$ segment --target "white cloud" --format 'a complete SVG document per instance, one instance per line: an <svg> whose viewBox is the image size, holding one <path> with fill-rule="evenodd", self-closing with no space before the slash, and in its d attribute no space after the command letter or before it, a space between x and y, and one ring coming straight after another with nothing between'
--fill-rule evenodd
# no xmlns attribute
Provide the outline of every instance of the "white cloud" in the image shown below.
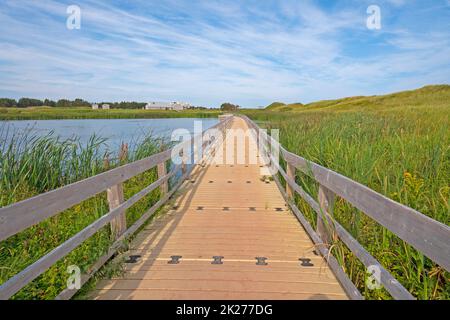
<svg viewBox="0 0 450 320"><path fill-rule="evenodd" d="M416 82L420 83L425 79L442 79L443 65L449 66L448 33L442 32L427 36L411 34L407 32L392 32L384 44L399 50L366 57L349 53L344 41L357 41L372 36L364 27L364 14L351 8L334 12L324 11L310 2L284 1L271 8L260 6L243 7L239 2L224 6L210 0L191 9L191 3L174 1L152 3L150 7L144 2L136 3L143 8L139 13L123 10L108 4L86 1L82 3L82 27L80 31L65 30L65 6L53 1L40 2L30 1L7 1L0 13L0 27L7 31L0 35L0 61L8 61L0 66L0 95L7 93L40 97L81 97L92 100L184 100L199 104L215 106L226 100L249 106L263 105L279 99L288 102L312 100L372 92L381 88L390 90L386 81L402 75L415 73L421 75ZM26 13L34 13L32 19L23 19Z"/></svg>

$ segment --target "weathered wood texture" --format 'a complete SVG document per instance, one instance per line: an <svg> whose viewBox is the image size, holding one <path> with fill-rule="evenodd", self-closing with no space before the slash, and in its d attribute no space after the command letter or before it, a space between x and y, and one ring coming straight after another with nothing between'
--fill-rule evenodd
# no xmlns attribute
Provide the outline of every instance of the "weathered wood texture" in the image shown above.
<svg viewBox="0 0 450 320"><path fill-rule="evenodd" d="M159 164L158 163L157 169L158 177L162 177L166 175L166 164L167 163L163 162ZM168 191L168 182L166 182L162 184L160 188L162 196L163 195L165 195Z"/></svg>
<svg viewBox="0 0 450 320"><path fill-rule="evenodd" d="M332 220L333 231L333 235L337 235L367 268L375 266L379 268L380 272L380 282L395 299L404 300L414 300L415 298L366 250L335 220ZM354 299L359 299L361 295L352 288L352 284L348 283L350 281L345 274L342 274L342 269L337 263L336 259L329 254L327 246L319 235L315 232L306 219L296 206L293 201L289 201L291 208L298 218L319 249L322 255L328 260L330 267L335 273L345 288L347 288L346 292ZM298 185L297 185L293 179L289 178L282 168L279 168L279 172L285 179L288 185L304 199L313 209L318 216L323 212L318 203ZM279 183L280 190L282 190L281 184ZM279 179L275 178L276 182ZM287 198L287 194L284 196Z"/></svg>
<svg viewBox="0 0 450 320"><path fill-rule="evenodd" d="M334 194L324 186L320 185L318 193L318 199L320 210L317 214L317 220L316 229L317 233L324 243L331 244L333 243L333 232L334 234L333 220L332 216L333 214L334 198Z"/></svg>
<svg viewBox="0 0 450 320"><path fill-rule="evenodd" d="M126 272L124 276L100 282L91 296L95 299L349 299L343 287L322 257L314 254L315 245L295 217L288 209L285 202L274 181L264 178L266 168L259 163L222 164L208 163L204 169L194 170L186 185L187 190L176 200L173 210L146 227L131 244L131 249L126 255L141 255L137 263L125 264ZM233 128L246 128L245 122L238 118L233 120ZM170 264L171 256L183 256L178 263ZM265 257L267 265L257 265L257 257ZM221 257L221 263L213 264L213 256ZM247 149L255 151L256 146L253 142Z"/></svg>
<svg viewBox="0 0 450 320"><path fill-rule="evenodd" d="M299 170L315 179L318 183L349 202L354 206L385 227L409 244L438 264L450 272L450 227L426 216L415 210L392 200L374 191L367 187L344 176L305 159L286 150L280 144L280 152L285 161ZM257 126L248 118L244 117L251 127L257 128ZM268 136L269 142L278 143Z"/></svg>
<svg viewBox="0 0 450 320"><path fill-rule="evenodd" d="M135 176L148 170L163 162L171 159L172 148L151 156L119 167L89 178L13 204L0 208L0 241L5 239L21 231L46 219L106 190L106 189L124 182ZM208 130L215 129L220 129L228 124L226 120L224 122L220 122Z"/></svg>
<svg viewBox="0 0 450 320"><path fill-rule="evenodd" d="M129 208L147 194L159 186L170 177L166 176L156 181L121 204L112 210L107 214L103 216L81 231L74 236L63 243L7 281L0 286L0 300L7 299L27 284L52 266L52 265L65 256L103 227L119 216L125 210Z"/></svg>
<svg viewBox="0 0 450 320"><path fill-rule="evenodd" d="M330 239L330 231L341 239L347 246L363 263L366 267L377 266L381 272L381 282L395 299L414 299L414 297L375 260L352 236L329 215L322 216L327 210L331 212L329 204L335 194L340 196L393 232L402 239L448 270L450 255L450 227L445 225L426 216L415 210L400 204L350 179L289 152L282 147L277 141L266 135L267 143L277 144L287 165L287 171L292 171L292 166L315 179L319 184L319 204L298 185L293 178L278 165L279 172L286 181L286 192L294 190L316 211L318 218L317 224L319 233L323 233L324 224L332 226L325 238ZM244 117L251 127L257 128L256 124L246 117ZM296 205L290 202L291 207ZM290 198L289 194L285 195Z"/></svg>
<svg viewBox="0 0 450 320"><path fill-rule="evenodd" d="M124 197L123 186L122 184L118 184L107 189L107 198L109 206L109 210L111 211L116 208L120 206L124 201ZM122 210L111 222L111 232L114 238L116 239L121 236L126 229L126 217L125 210Z"/></svg>
<svg viewBox="0 0 450 320"><path fill-rule="evenodd" d="M126 201L123 201L123 195L122 182L138 174L150 169L156 165L169 159L171 154L171 149L152 156L67 186L18 203L4 208L0 208L0 236L6 238L63 210L106 189L110 208L109 212L72 237L5 282L0 287L0 300L8 299L26 285L44 272L60 259L64 257L107 224L110 223L115 239L120 240L136 231L145 221L141 218L126 232L125 210L129 208L134 204L156 188L166 183L179 170L180 166L175 167L170 173L159 177L159 179L135 194ZM172 193L162 197L143 217L149 218L168 198ZM98 261L102 264L107 261L106 257L111 256L116 248L114 244L110 251ZM213 127L220 128L229 125L230 121L224 121ZM126 157L126 152L122 152L121 158ZM72 295L63 292L62 297ZM49 211L45 211L46 205L50 206ZM30 213L35 212L37 216L33 217ZM183 179L190 173L186 172ZM122 150L127 150L127 147L122 147ZM76 195L70 192L78 192ZM56 201L52 205L51 200ZM93 269L98 269L98 265Z"/></svg>
<svg viewBox="0 0 450 320"><path fill-rule="evenodd" d="M71 207L103 191L112 186L123 182L141 173L150 169L161 162L170 159L170 149L163 152L135 162L119 167L103 173L69 185L34 197L0 209L0 240L3 240L39 222Z"/></svg>
<svg viewBox="0 0 450 320"><path fill-rule="evenodd" d="M109 222L116 240L110 249L81 280L85 283L99 267L112 257L123 241L141 227L145 222L174 192L182 182L178 183L173 190L168 191L168 181L181 167L184 179L190 179L186 187L189 191L182 195L172 213L140 234L129 253L141 255L141 262L131 268L124 278L103 282L94 293L94 298L133 299L157 298L278 299L320 299L363 298L327 249L338 236L366 267L377 265L381 271L381 282L395 299L414 299L412 295L395 279L333 218L333 206L335 194L343 198L449 271L450 261L450 228L412 209L395 202L352 180L289 152L266 134L257 135L257 127L249 118L223 117L222 121L214 127L222 132L232 123L234 129L245 129L249 127L255 130L249 140L248 150L259 151L259 163L249 162L250 157L246 153L244 164L206 165L204 160L201 166L188 168L186 164L190 155L183 155L183 163L166 175L165 161L170 158L171 150L109 171L102 174L4 208L0 208L0 241L18 232L107 189L110 212L102 217L0 286L0 299L8 298L38 276ZM161 188L161 199L131 227L126 231L125 210L157 187ZM158 165L158 180L124 202L122 183L132 177ZM319 193L317 201L295 183L295 170L299 170L315 179L319 185ZM299 194L317 213L317 231L312 227L295 205L295 194ZM211 139L202 144L203 150L217 160L228 145ZM274 183L266 178L269 167L277 168L287 184L282 188L277 176ZM278 146L287 165L286 173L281 167L270 146ZM181 262L168 267L167 261L174 255L182 255ZM58 298L71 298L75 290L64 290ZM256 257L266 257L259 264L255 269ZM296 218L286 210L286 201ZM310 259L305 261L300 266L299 259ZM324 269L327 279L321 279ZM313 255L313 251L320 253L321 257ZM312 267L320 264L319 271Z"/></svg>
<svg viewBox="0 0 450 320"><path fill-rule="evenodd" d="M287 177L295 181L295 168L291 165L289 163L287 164L286 173ZM291 184L286 184L286 193L289 200L292 200L294 197L294 191L290 185Z"/></svg>

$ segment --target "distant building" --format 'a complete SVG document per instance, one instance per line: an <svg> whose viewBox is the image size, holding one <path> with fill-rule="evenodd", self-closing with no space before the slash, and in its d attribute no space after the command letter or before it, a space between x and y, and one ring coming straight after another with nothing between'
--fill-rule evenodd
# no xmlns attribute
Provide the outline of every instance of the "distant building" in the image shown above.
<svg viewBox="0 0 450 320"><path fill-rule="evenodd" d="M167 110L171 107L170 103L160 102L149 102L151 103L147 103L145 107L145 110Z"/></svg>
<svg viewBox="0 0 450 320"><path fill-rule="evenodd" d="M107 110L111 109L110 108L110 105L108 104L103 104L102 107L102 109Z"/></svg>
<svg viewBox="0 0 450 320"><path fill-rule="evenodd" d="M174 110L181 110L188 109L194 107L191 104L183 102L173 102L172 104L174 108Z"/></svg>
<svg viewBox="0 0 450 320"><path fill-rule="evenodd" d="M98 104L92 104L92 106L91 106L93 110L95 110L99 109L99 108Z"/></svg>
<svg viewBox="0 0 450 320"><path fill-rule="evenodd" d="M166 110L181 111L192 107L190 104L182 102L150 102L146 104L145 109L146 110Z"/></svg>

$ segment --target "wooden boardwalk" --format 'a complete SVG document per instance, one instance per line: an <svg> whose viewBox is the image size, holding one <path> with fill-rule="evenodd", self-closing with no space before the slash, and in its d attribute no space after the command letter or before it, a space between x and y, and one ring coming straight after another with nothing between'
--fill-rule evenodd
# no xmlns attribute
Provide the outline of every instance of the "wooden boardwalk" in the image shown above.
<svg viewBox="0 0 450 320"><path fill-rule="evenodd" d="M90 294L91 299L358 299L365 299L329 249L338 241L344 244L367 270L373 272L374 280L384 287L394 299L411 300L416 299L359 241L336 220L333 212L337 198L347 202L435 263L450 273L450 227L342 175L287 150L246 116L221 115L217 124L186 142L140 160L118 166L94 176L7 206L0 208L0 242L101 193L106 191L109 208L108 212L16 274L0 284L0 300L9 299L98 232L109 225L111 232L111 244L94 263L82 271L79 278L80 287L85 285L103 265L116 256L128 243L128 239L135 238L125 255L124 276L101 281ZM260 151L252 135L250 146L244 147L234 143L234 161L209 161L212 156L221 158L221 153L234 138L229 131L230 126L234 129L251 129L259 133ZM166 165L179 151L178 147L192 144L198 137L202 147L201 154L206 163L188 168L187 163L192 151L183 149L182 163L173 165L167 170ZM157 179L129 198L124 200L124 182L144 172L157 169ZM127 224L127 210L157 188L161 189L159 199L131 225ZM312 178L319 190L314 198L296 182L297 173ZM303 199L316 214L315 223L306 218L297 206L297 199ZM55 299L70 299L78 292L79 286L68 283L68 287L61 290ZM171 199L171 210L145 227L147 221ZM271 168L276 168L278 172L271 172L261 163L256 163L261 159L270 159ZM237 162L236 148L245 149L244 161ZM259 151L259 158L249 158L249 151ZM227 132L225 139L219 134Z"/></svg>
<svg viewBox="0 0 450 320"><path fill-rule="evenodd" d="M261 173L261 164L211 164L196 168L184 186L184 191L176 201L169 213L156 220L136 236L127 255L132 257L125 265L125 272L123 276L100 281L90 296L94 299L348 299L347 295L323 258L315 253L313 242L288 207L275 182L265 178ZM247 128L246 122L240 118L234 118L232 128Z"/></svg>

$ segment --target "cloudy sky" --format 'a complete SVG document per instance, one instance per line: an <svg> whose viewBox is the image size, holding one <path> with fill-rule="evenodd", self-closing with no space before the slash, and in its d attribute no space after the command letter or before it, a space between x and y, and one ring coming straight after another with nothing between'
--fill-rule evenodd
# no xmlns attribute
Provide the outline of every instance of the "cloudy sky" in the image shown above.
<svg viewBox="0 0 450 320"><path fill-rule="evenodd" d="M226 100L249 108L266 105L274 101L293 102L304 102L345 96L378 94L420 87L427 84L450 83L450 0L344 0L340 1L264 0L217 1L176 0L94 1L86 0L52 1L0 0L0 96L18 98L22 96L53 99L81 97L90 101L109 100L165 101L180 100L199 105L216 107ZM367 29L367 7L375 4L381 9L381 30ZM78 5L81 10L81 28L71 30L66 27L68 5Z"/></svg>

